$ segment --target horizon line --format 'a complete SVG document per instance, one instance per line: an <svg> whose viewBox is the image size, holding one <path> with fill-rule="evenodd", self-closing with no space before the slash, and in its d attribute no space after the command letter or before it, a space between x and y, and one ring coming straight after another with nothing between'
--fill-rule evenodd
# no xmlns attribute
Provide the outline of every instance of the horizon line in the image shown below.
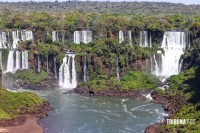
<svg viewBox="0 0 200 133"><path fill-rule="evenodd" d="M28 1L20 0L18 1L0 1L0 3L27 3L31 2L36 3L45 3L43 2L50 3L58 3L73 2L99 2L104 3L104 2L108 3L106 2L111 3L163 3L174 4L178 4L187 5L185 6L190 5L197 5L199 6L200 4L191 4L179 3L181 2L177 3L164 1L139 1L123 0L119 1L115 0L110 1L112 0L68 0L64 1L54 0L56 1L46 0L42 1L30 0Z"/></svg>

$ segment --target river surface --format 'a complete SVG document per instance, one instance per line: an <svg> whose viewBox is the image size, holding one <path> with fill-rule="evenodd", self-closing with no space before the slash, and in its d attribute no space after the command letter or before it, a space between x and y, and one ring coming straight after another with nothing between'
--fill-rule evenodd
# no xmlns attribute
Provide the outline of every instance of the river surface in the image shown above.
<svg viewBox="0 0 200 133"><path fill-rule="evenodd" d="M46 90L44 91L34 91L38 94L45 99L49 101L51 105L54 109L50 111L48 117L39 121L44 128L46 133L142 133L149 124L153 124L163 119L166 114L160 104L155 104L147 100L139 100L131 98L109 97L95 97L93 96L89 97L83 96L76 94L63 94L63 92L59 90Z"/></svg>

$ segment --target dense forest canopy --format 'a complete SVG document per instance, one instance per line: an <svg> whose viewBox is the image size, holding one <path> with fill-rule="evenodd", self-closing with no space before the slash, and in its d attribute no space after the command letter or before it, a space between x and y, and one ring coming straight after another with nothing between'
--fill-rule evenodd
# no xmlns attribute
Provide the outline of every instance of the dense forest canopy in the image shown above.
<svg viewBox="0 0 200 133"><path fill-rule="evenodd" d="M152 15L152 14L156 15L171 14L175 14L179 13L184 14L194 14L199 15L200 13L200 5L192 5L176 4L164 2L93 2L89 1L85 2L80 1L72 2L74 1L58 2L33 2L28 2L0 2L0 11L8 10L15 11L24 11L45 12L63 12L74 11L100 13L111 13L132 14L145 14Z"/></svg>

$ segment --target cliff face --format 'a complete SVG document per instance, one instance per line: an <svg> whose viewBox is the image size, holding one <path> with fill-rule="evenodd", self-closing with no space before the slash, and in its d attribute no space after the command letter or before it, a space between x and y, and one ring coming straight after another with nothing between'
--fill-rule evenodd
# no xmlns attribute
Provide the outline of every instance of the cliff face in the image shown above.
<svg viewBox="0 0 200 133"><path fill-rule="evenodd" d="M29 55L29 70L20 70L18 71L14 74L9 73L3 76L3 78L4 84L3 82L4 87L9 88L21 88L21 87L25 88L34 89L51 88L55 88L59 87L58 81L59 80L55 78L54 61L54 57L49 55L47 64L47 59L40 57L41 67L40 65L41 71L42 72L38 72L38 55L34 54L30 52ZM95 79L98 75L103 75L107 77L116 77L116 61L111 59L107 60L108 59L103 56L99 57L95 55L91 54L89 55L88 55L86 59L87 75L89 80ZM139 70L147 72L151 71L150 70L150 60L151 59L147 58L145 59L141 59L130 61L125 62L124 60L119 60L119 71L120 77L127 73L128 71L133 70ZM76 71L77 75L77 79L78 83L83 82L84 76L84 60L85 56L77 55L75 58ZM57 61L56 64L57 77L59 77L59 69L60 65ZM40 79L36 81L35 82L36 79Z"/></svg>

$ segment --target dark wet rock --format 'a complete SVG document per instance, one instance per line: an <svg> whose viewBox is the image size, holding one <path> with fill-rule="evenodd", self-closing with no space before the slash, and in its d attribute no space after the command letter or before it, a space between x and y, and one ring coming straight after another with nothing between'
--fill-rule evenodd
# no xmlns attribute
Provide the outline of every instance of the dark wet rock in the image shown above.
<svg viewBox="0 0 200 133"><path fill-rule="evenodd" d="M95 95L94 91L91 91L90 89L89 94L91 95Z"/></svg>
<svg viewBox="0 0 200 133"><path fill-rule="evenodd" d="M150 125L146 128L145 133L158 133L158 130L156 126L154 125Z"/></svg>

